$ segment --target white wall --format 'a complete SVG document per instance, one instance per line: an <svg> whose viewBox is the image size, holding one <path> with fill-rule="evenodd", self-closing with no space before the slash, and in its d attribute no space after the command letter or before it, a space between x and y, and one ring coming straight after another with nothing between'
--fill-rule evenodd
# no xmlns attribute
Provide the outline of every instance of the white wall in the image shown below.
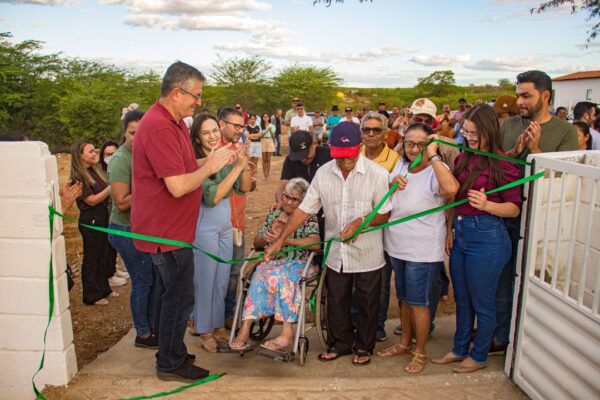
<svg viewBox="0 0 600 400"><path fill-rule="evenodd" d="M43 336L48 317L48 283L50 250L53 254L53 265L55 300L52 322L48 331L45 366L36 379L36 386L41 390L45 384L66 385L77 371L67 285L65 243L62 235L63 225L59 218L55 218L53 240L51 245L49 231L48 206L53 198L59 211L57 161L50 153L46 144L39 142L0 142L0 389L0 399L35 399L30 380L39 365L43 347Z"/></svg>
<svg viewBox="0 0 600 400"><path fill-rule="evenodd" d="M584 79L564 81L559 81L553 82L553 90L555 91L554 102L554 108L561 106L569 108L569 106L574 107L577 102L584 101L588 101L586 98L587 89L592 89L591 102L600 103L600 78L596 79Z"/></svg>

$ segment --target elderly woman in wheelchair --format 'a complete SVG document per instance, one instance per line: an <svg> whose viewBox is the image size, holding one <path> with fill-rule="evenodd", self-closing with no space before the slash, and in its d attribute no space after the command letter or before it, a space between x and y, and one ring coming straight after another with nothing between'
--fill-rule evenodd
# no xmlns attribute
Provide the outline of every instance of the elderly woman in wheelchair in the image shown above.
<svg viewBox="0 0 600 400"><path fill-rule="evenodd" d="M320 249L320 243L303 249L291 251L281 255L275 260L261 262L255 269L248 292L244 302L242 319L243 323L236 337L229 345L232 350L243 351L250 348L249 339L252 322L261 318L272 316L283 323L281 334L275 338L264 342L261 346L270 350L280 352L286 351L293 342L293 333L292 324L298 320L301 298L301 291L299 285L300 278L310 251ZM271 211L254 239L255 248L265 248L278 237L290 217L302 201L308 189L309 185L307 181L301 178L294 178L289 181L282 196L281 206ZM286 241L283 249L297 246L301 246L320 241L318 220L316 215L310 215L304 224L293 233ZM319 267L313 264L311 274L316 274Z"/></svg>

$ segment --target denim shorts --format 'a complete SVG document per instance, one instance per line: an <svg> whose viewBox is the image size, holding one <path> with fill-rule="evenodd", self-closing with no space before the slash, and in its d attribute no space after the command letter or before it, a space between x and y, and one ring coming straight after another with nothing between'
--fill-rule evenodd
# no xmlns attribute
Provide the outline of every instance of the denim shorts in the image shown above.
<svg viewBox="0 0 600 400"><path fill-rule="evenodd" d="M443 262L415 262L407 261L390 257L395 277L395 282L397 297L398 301L403 301L412 306L428 306L432 298L431 294L432 290L433 279L439 279L440 273L440 268L443 267Z"/></svg>

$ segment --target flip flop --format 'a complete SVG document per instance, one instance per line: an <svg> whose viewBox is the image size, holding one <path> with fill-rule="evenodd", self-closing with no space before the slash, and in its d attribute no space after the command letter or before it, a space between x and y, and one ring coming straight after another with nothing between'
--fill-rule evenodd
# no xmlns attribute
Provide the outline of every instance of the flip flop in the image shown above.
<svg viewBox="0 0 600 400"><path fill-rule="evenodd" d="M271 341L267 341L259 345L263 348L268 350L277 352L281 353L285 353L287 352L287 348L281 346Z"/></svg>
<svg viewBox="0 0 600 400"><path fill-rule="evenodd" d="M352 361L352 365L357 366L365 366L371 363L371 356L369 352L360 350L357 350L354 355L354 357ZM361 358L368 358L367 361L363 361L363 362L357 361Z"/></svg>
<svg viewBox="0 0 600 400"><path fill-rule="evenodd" d="M252 349L252 347L247 341L243 340L236 342L235 342L235 339L234 342L228 343L230 349L234 351L244 352ZM232 344L235 344L233 343L237 343L243 344L243 347L232 347Z"/></svg>
<svg viewBox="0 0 600 400"><path fill-rule="evenodd" d="M322 362L329 362L337 359L344 356L351 354L351 352L341 352L334 348L329 348L326 353L322 353L318 355L318 360ZM325 354L335 354L335 356L330 358L326 358L322 356Z"/></svg>

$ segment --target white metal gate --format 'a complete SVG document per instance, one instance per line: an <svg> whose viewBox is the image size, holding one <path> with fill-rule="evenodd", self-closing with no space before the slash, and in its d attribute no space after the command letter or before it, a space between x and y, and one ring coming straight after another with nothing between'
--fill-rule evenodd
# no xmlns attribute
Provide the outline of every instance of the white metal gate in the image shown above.
<svg viewBox="0 0 600 400"><path fill-rule="evenodd" d="M522 220L521 231L525 237L520 247L517 270L523 273L517 284L513 314L513 347L509 348L505 369L517 384L533 399L600 399L600 316L599 312L600 292L600 151L581 151L533 155L528 158L534 163L531 174L545 170L545 176L524 189L528 196L523 208L528 210L528 217Z"/></svg>

